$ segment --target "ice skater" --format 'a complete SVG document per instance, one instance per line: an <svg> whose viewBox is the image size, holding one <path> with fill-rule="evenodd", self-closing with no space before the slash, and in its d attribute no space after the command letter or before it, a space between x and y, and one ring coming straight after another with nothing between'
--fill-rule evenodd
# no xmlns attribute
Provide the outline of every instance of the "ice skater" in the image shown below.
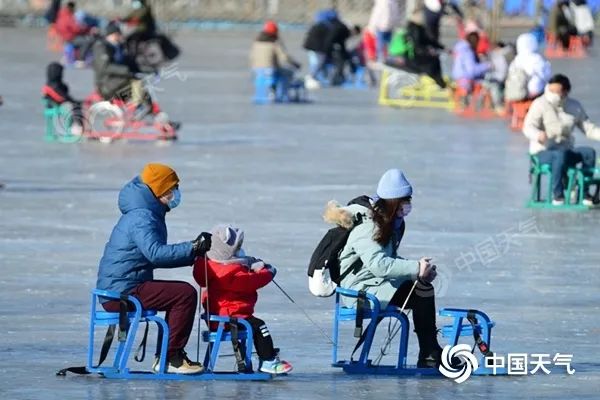
<svg viewBox="0 0 600 400"><path fill-rule="evenodd" d="M292 364L279 358L278 350L274 348L272 336L264 321L254 316L254 308L258 298L257 290L269 284L273 279L277 271L275 267L265 263L261 260L245 255L242 248L244 237L244 231L228 225L218 225L211 230L212 238L212 246L206 258L198 258L194 265L194 277L200 286L207 288L202 297L203 307L212 315L216 315L243 318L253 327L253 339L259 359L259 371L274 374L284 374L292 371Z"/></svg>

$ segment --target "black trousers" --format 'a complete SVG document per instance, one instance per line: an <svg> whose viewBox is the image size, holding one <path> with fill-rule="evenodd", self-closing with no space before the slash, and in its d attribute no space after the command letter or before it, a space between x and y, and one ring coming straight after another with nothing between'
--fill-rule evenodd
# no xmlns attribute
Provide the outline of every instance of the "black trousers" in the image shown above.
<svg viewBox="0 0 600 400"><path fill-rule="evenodd" d="M268 329L264 321L254 316L250 316L245 320L251 325L253 332L253 342L260 360L271 360L277 355L274 346L272 338Z"/></svg>
<svg viewBox="0 0 600 400"><path fill-rule="evenodd" d="M412 293L407 303L406 308L412 310L414 328L419 340L419 346L422 354L426 355L435 350L440 349L437 339L435 296L434 289L431 284L424 284L419 282ZM398 307L402 307L414 283L413 281L405 281L397 290L389 303Z"/></svg>

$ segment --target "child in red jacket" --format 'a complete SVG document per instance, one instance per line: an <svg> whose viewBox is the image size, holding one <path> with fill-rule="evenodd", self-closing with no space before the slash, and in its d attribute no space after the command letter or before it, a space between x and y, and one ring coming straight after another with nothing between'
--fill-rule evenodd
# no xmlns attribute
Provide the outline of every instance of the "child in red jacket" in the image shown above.
<svg viewBox="0 0 600 400"><path fill-rule="evenodd" d="M269 331L264 321L254 316L254 307L258 298L257 290L265 286L272 281L276 273L276 268L259 260L245 255L242 249L244 234L240 229L220 224L212 229L212 243L211 248L207 255L207 259L199 258L195 261L193 274L196 281L199 285L206 288L202 296L202 303L205 310L208 308L211 315L216 315L243 318L253 327L253 339L259 359L259 370L266 373L277 374L289 373L292 369L292 365L285 361L280 360Z"/></svg>

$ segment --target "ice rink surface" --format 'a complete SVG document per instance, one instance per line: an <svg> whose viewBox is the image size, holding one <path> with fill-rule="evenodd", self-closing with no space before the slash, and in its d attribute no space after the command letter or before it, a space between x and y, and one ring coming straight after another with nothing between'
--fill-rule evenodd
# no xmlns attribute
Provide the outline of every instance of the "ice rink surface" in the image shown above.
<svg viewBox="0 0 600 400"><path fill-rule="evenodd" d="M169 146L123 142L106 145L97 143L45 144L40 90L45 78L45 65L57 56L46 51L44 30L0 29L0 92L6 103L0 109L0 181L7 185L0 193L0 396L5 399L311 399L352 398L387 399L434 399L597 398L600 385L599 213L535 211L523 207L529 194L527 144L522 135L510 133L505 121L468 122L444 111L391 109L376 105L377 91L323 90L315 94L313 105L261 106L250 104L251 83L246 54L255 32L180 33L176 39L184 51L174 75L162 80L156 93L165 111L184 124L179 141ZM246 230L246 251L279 266L278 281L327 333L331 330L333 299L316 299L307 290L306 267L313 248L328 227L320 217L325 204L330 198L345 202L360 194L373 194L379 176L390 167L402 168L414 187L413 208L400 255L409 258L432 256L439 267L437 305L484 309L497 323L491 349L500 353L573 354L574 375L567 375L562 367L530 376L473 378L460 385L446 379L350 377L330 367L330 343L272 284L260 292L257 315L266 320L283 357L296 367L291 375L266 383L200 382L121 382L92 377L54 377L56 369L85 363L90 290L94 287L98 261L118 213L116 202L119 189L149 161L169 163L181 176L182 205L167 216L171 241L190 240L219 222L233 222ZM573 96L582 100L591 118L600 123L598 56L579 61L554 61L553 72L566 72L573 80ZM93 78L90 70L67 70L66 79L75 95L82 98L91 91ZM192 281L190 268L157 271L156 278ZM289 48L306 66L299 33L284 33ZM344 355L353 347L350 328L343 333ZM412 333L408 362L416 362L416 339ZM186 350L196 358L196 327ZM221 360L223 367L234 366L232 357ZM143 367L150 367L152 349ZM578 143L589 143L581 134Z"/></svg>

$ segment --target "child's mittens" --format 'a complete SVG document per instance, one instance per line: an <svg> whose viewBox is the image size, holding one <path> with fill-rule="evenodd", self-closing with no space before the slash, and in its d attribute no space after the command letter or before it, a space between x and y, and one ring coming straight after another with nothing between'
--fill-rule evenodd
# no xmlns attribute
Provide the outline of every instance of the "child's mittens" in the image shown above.
<svg viewBox="0 0 600 400"><path fill-rule="evenodd" d="M275 277L277 273L277 269L273 266L269 264L268 264L264 267L272 274L273 278Z"/></svg>
<svg viewBox="0 0 600 400"><path fill-rule="evenodd" d="M250 269L255 272L258 272L267 266L265 264L263 261L259 260L251 264Z"/></svg>

